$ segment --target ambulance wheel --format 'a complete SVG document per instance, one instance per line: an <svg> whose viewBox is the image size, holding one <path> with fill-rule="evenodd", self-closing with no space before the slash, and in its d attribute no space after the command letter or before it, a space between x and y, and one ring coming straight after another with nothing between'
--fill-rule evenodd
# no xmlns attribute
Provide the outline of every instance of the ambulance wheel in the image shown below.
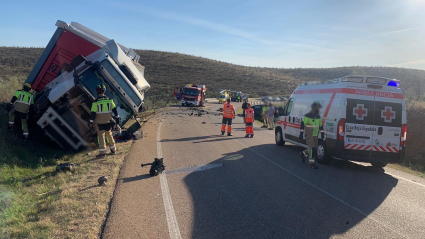
<svg viewBox="0 0 425 239"><path fill-rule="evenodd" d="M284 146L285 142L283 139L283 136L281 128L277 127L279 128L276 128L275 133L275 139L276 145L280 146Z"/></svg>
<svg viewBox="0 0 425 239"><path fill-rule="evenodd" d="M389 163L381 162L374 162L370 164L372 165L372 166L376 168L383 168Z"/></svg>
<svg viewBox="0 0 425 239"><path fill-rule="evenodd" d="M323 140L319 140L318 145L317 154L316 158L318 162L322 164L326 164L330 163L331 159L328 154L327 151L326 144Z"/></svg>

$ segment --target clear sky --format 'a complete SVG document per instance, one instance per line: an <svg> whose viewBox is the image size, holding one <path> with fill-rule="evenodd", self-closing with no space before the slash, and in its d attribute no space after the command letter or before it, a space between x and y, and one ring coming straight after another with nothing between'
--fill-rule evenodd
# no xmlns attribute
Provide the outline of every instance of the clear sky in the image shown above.
<svg viewBox="0 0 425 239"><path fill-rule="evenodd" d="M247 66L287 67L326 67L359 65L364 66L394 66L410 68L425 69L425 0L302 0L294 1L272 0L228 0L162 1L158 0L144 1L99 1L95 0L79 1L75 0L67 1L24 1L2 1L0 11L0 46L46 46L55 29L55 20L62 20L69 23L73 21L80 23L128 47L135 48L184 53Z"/></svg>

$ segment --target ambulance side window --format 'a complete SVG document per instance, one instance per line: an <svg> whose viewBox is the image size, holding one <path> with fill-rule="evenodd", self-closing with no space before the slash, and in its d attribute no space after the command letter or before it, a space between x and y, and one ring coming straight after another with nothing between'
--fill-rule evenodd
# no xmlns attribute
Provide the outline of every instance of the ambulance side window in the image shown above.
<svg viewBox="0 0 425 239"><path fill-rule="evenodd" d="M283 111L283 114L281 115L285 116L289 116L291 112L294 100L292 99L294 98L290 98Z"/></svg>

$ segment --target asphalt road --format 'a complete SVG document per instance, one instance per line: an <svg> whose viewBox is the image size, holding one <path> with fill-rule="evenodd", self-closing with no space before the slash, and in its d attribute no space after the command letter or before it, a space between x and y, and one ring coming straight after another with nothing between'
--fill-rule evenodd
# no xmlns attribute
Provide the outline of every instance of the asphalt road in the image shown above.
<svg viewBox="0 0 425 239"><path fill-rule="evenodd" d="M216 110L222 105L210 103L204 108L208 114L197 116L197 109L182 107L172 107L152 118L144 127L145 138L136 141L121 170L110 213L103 231L102 238L292 238L425 238L425 179L389 168L379 171L367 165L348 162L335 162L329 165L320 165L317 171L300 162L299 153L302 149L290 144L280 147L274 144L274 132L256 127L254 139L244 138L245 133L242 118L235 119L233 137L220 136L221 117ZM154 177L148 175L149 168L141 168L139 164L151 162L155 157L163 157L167 173Z"/></svg>

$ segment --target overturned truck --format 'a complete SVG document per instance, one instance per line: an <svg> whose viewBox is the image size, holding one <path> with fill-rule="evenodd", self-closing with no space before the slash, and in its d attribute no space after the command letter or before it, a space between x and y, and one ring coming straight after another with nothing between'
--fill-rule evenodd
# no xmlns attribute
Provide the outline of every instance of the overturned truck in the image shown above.
<svg viewBox="0 0 425 239"><path fill-rule="evenodd" d="M97 85L103 84L107 87L106 95L114 100L123 125L143 107L144 95L150 86L144 77L144 67L138 63L140 56L133 50L125 47L75 22L68 24L62 21L56 21L57 29L26 81L32 85L32 89L36 92L34 105L31 111L31 117L47 136L63 148L76 150L86 147L88 142L93 141L97 135L88 125L90 118L91 105L97 96L95 89Z"/></svg>

